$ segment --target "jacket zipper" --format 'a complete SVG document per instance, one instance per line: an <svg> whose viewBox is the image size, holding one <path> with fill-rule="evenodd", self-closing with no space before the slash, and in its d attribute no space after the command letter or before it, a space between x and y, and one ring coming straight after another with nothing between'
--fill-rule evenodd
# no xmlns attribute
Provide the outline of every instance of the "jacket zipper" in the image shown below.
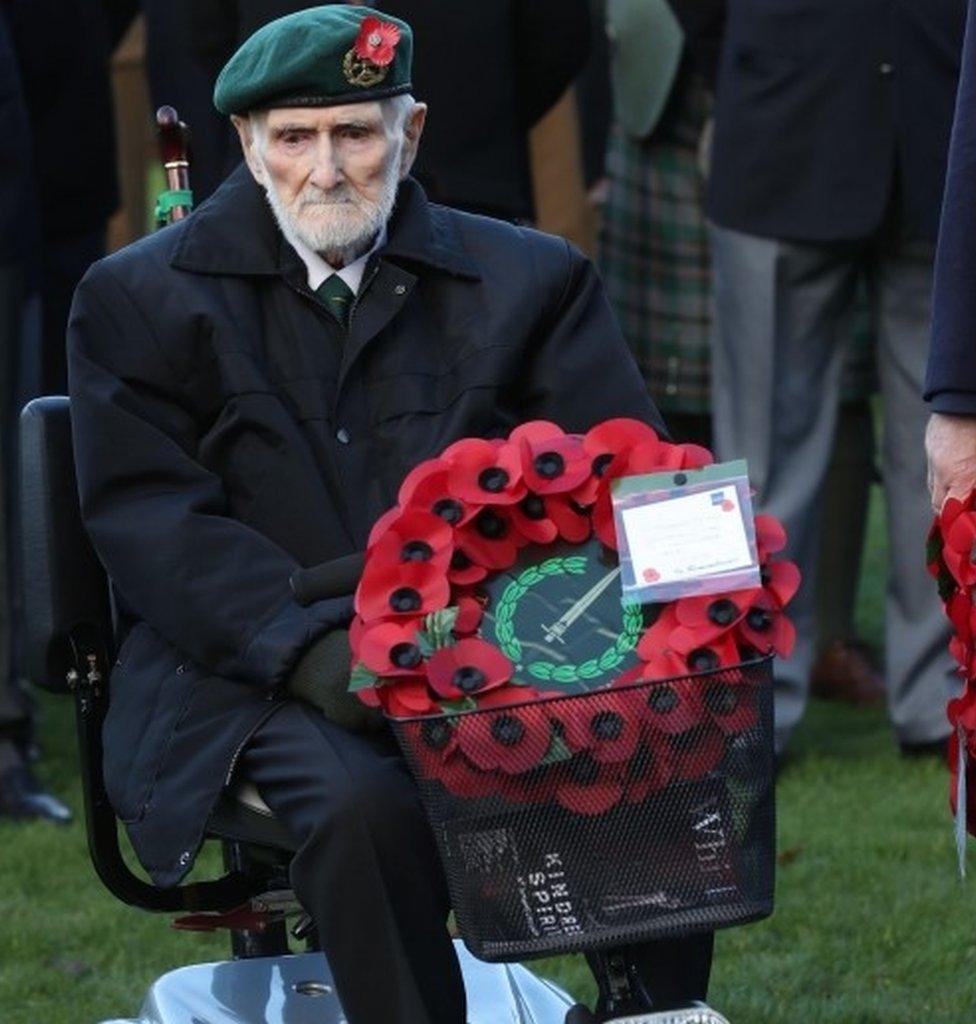
<svg viewBox="0 0 976 1024"><path fill-rule="evenodd" d="M281 707L284 702L276 700L259 718L247 732L236 748L232 756L224 781L224 788L229 786L238 761L244 749L258 729Z"/></svg>

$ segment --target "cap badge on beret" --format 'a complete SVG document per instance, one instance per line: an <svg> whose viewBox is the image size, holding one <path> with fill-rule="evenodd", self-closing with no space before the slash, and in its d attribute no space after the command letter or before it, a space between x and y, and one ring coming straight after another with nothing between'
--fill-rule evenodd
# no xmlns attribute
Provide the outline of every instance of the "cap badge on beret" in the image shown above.
<svg viewBox="0 0 976 1024"><path fill-rule="evenodd" d="M352 48L345 54L343 62L343 73L347 81L352 85L367 88L373 87L384 80L394 59L397 45L402 37L398 25L371 16L364 19L361 24L359 33Z"/></svg>

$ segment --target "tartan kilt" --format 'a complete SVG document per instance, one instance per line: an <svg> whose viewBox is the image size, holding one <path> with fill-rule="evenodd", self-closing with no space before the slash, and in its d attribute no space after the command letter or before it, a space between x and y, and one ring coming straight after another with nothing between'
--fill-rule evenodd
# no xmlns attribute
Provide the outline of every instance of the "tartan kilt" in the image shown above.
<svg viewBox="0 0 976 1024"><path fill-rule="evenodd" d="M664 414L710 415L710 339L712 312L710 248L704 205L705 184L699 164L699 143L704 125L711 114L712 100L703 80L686 69L679 74L661 121L649 138L636 139L614 125L607 153L608 194L603 213L598 262L608 296L654 400ZM863 280L844 330L850 340L842 387L843 402L862 401L877 390L874 330L867 285Z"/></svg>
<svg viewBox="0 0 976 1024"><path fill-rule="evenodd" d="M598 262L610 302L657 405L665 412L703 414L710 410L710 368L711 276L707 226L704 211L704 185L698 164L699 139L711 108L711 99L702 79L684 70L678 77L662 118L649 139L636 139L614 125L607 154L608 194L603 213Z"/></svg>

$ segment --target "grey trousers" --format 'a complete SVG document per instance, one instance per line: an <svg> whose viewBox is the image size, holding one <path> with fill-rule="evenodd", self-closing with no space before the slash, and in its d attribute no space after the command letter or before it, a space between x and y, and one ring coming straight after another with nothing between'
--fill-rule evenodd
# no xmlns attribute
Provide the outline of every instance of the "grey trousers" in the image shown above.
<svg viewBox="0 0 976 1024"><path fill-rule="evenodd" d="M837 423L847 325L859 275L869 274L876 317L879 371L884 413L881 462L884 481L889 543L885 617L885 667L889 715L900 742L919 743L937 740L949 734L944 704L956 687L947 650L948 628L931 578L926 574L924 543L931 519L923 441L927 412L921 397L931 312L932 246L886 244L875 241L799 245L712 226L715 313L713 333L713 423L717 458L747 458L758 510L780 517L789 534L788 556L797 562L806 580L789 611L798 631L794 655L778 667L775 713L778 748L782 749L804 711L816 639L814 578L819 541L819 505Z"/></svg>

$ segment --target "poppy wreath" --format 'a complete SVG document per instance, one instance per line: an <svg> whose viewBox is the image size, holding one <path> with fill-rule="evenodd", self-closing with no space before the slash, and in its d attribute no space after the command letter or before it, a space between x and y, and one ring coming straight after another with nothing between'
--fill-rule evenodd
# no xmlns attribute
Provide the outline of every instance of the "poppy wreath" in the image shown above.
<svg viewBox="0 0 976 1024"><path fill-rule="evenodd" d="M754 519L762 582L756 588L680 599L651 607L624 606L622 628L611 646L576 665L535 660L526 666L511 621L518 601L551 576L582 574L586 559L569 554L543 558L520 572L513 568L525 548L595 547L615 562L617 546L611 497L611 482L623 476L710 466L712 454L702 447L665 441L647 424L626 418L602 422L583 435L569 434L547 420L522 423L506 439L461 439L410 472L399 489L398 504L379 519L370 535L350 633L353 663L349 689L392 719L410 719L416 728L402 730L417 770L460 796L500 796L517 801L553 800L576 812L597 815L622 802L637 802L675 780L700 778L719 764L730 742L757 723L755 693L740 666L773 653L786 657L794 645L794 629L783 610L800 584L794 564L775 558L787 541L778 521L762 514ZM481 635L489 601L485 586L509 569L516 573L491 609L496 644Z"/></svg>
<svg viewBox="0 0 976 1024"><path fill-rule="evenodd" d="M976 489L963 500L951 497L946 500L939 515L935 519L927 542L927 561L929 572L936 580L940 597L953 628L949 648L963 681L961 696L948 701L947 716L953 728L949 743L948 760L951 774L950 803L953 814L963 813L968 832L976 836L976 606ZM966 806L960 809L957 805L960 768L966 775Z"/></svg>

